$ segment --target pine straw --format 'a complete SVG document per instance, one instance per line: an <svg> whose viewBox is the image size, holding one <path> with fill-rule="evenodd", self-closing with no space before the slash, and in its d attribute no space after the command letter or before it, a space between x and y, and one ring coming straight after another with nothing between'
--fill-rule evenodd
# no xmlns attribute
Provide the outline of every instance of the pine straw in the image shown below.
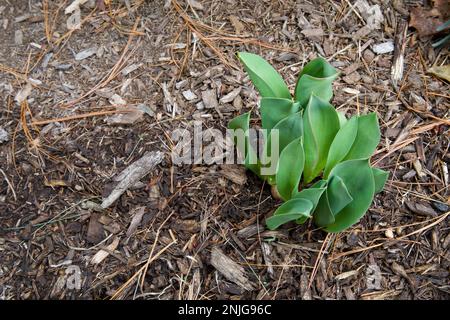
<svg viewBox="0 0 450 320"><path fill-rule="evenodd" d="M450 214L450 211L422 222L416 224L422 224L429 223L429 224L412 232L394 239L389 239L377 244L340 253L334 256L330 257L330 261L333 261L342 258L342 257L369 250L386 245L391 245L399 241L409 237L427 230L437 225L446 219ZM398 226L396 227L391 228L393 229L404 226Z"/></svg>
<svg viewBox="0 0 450 320"><path fill-rule="evenodd" d="M223 64L228 67L235 69L239 69L234 62L227 57L219 48L215 43L215 41L230 41L245 44L251 44L274 50L286 52L296 52L295 50L288 48L284 48L272 45L254 38L243 36L234 35L224 31L216 29L205 24L200 21L192 19L181 7L177 0L171 0L172 5L176 11L184 21L187 28L199 38L199 40L212 50ZM211 33L213 35L206 35L205 32ZM184 54L187 55L187 49ZM185 56L183 60L187 59Z"/></svg>

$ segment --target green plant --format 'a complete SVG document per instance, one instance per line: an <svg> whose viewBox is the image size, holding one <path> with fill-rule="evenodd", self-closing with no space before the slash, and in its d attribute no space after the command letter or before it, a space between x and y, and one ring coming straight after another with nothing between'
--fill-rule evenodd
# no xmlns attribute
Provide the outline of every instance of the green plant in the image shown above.
<svg viewBox="0 0 450 320"><path fill-rule="evenodd" d="M332 83L338 76L338 71L322 58L317 58L306 64L299 76L293 97L279 73L266 61L257 55L241 51L238 56L254 85L261 95L260 110L262 127L265 131L262 156L258 155L246 134L244 147L240 150L245 159L245 166L270 184L285 202L265 221L269 229L275 229L286 222L295 221L300 224L313 217L315 224L329 232L339 232L358 222L369 208L375 194L382 190L389 173L370 166L369 159L379 143L380 133L376 113L348 118L336 111L329 102L333 96ZM247 133L250 127L250 112L238 116L228 123L230 129L241 129ZM274 129L278 130L278 154L272 154L273 134ZM263 169L275 164L275 173L265 175ZM269 156L275 156L268 162Z"/></svg>

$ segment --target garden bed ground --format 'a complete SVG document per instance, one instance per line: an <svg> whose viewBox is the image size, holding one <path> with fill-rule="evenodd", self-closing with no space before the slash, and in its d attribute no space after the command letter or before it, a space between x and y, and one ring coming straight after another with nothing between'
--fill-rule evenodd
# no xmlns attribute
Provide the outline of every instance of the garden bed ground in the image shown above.
<svg viewBox="0 0 450 320"><path fill-rule="evenodd" d="M448 190L449 134L449 84L427 73L430 66L448 64L448 49L432 49L429 38L419 38L415 30L404 28L412 6L423 6L423 1L368 1L369 5L379 5L381 16L360 7L355 1L198 1L89 1L81 7L81 27L68 33L66 8L71 1L20 1L0 0L0 209L0 299L399 299L449 299L449 195ZM343 72L336 82L333 104L348 115L376 111L379 116L383 140L371 162L391 173L385 190L377 195L367 215L349 231L329 235L311 225L287 225L274 232L264 229L264 220L279 204L262 182L236 165L175 165L171 164L172 132L177 129L191 130L193 121L201 121L204 130L214 128L224 132L228 121L240 112L253 110L252 122L258 124L258 96L234 55L243 50L259 53L277 67L292 89L303 64L320 54ZM99 206L115 185L112 178L150 151L163 151L165 159L105 210ZM392 80L394 52L376 53L378 44L394 42L396 57L404 57L404 75ZM120 113L124 108L134 112Z"/></svg>

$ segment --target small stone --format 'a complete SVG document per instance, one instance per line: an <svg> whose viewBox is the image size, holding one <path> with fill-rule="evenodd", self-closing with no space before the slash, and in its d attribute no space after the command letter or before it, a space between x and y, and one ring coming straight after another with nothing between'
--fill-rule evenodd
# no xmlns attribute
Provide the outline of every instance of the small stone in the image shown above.
<svg viewBox="0 0 450 320"><path fill-rule="evenodd" d="M197 99L197 95L190 90L185 90L187 91L182 91L182 94L186 100L190 101L196 99Z"/></svg>

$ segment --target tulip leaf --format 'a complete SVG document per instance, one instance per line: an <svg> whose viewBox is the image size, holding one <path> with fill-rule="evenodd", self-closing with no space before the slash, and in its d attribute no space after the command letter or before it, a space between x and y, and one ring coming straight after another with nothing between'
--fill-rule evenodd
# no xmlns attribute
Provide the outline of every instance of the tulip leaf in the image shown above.
<svg viewBox="0 0 450 320"><path fill-rule="evenodd" d="M356 137L351 148L343 160L357 159L361 159L370 157L375 150L380 140L380 131L376 114L372 112L371 114L360 116L358 118L358 128Z"/></svg>
<svg viewBox="0 0 450 320"><path fill-rule="evenodd" d="M330 147L324 172L324 178L327 178L332 168L337 164L343 160L351 148L355 140L358 130L358 117L353 117L342 127L341 127L334 138L332 143Z"/></svg>
<svg viewBox="0 0 450 320"><path fill-rule="evenodd" d="M279 139L278 143L279 147L279 153L290 143L294 140L302 136L303 134L303 121L301 113L297 111L297 113L292 114L278 122L273 128L278 130L279 134ZM271 151L272 138L271 140L272 135L269 135L267 141L266 155L271 155L270 149Z"/></svg>
<svg viewBox="0 0 450 320"><path fill-rule="evenodd" d="M336 113L338 113L340 128L342 128L348 121L348 119L346 117L344 112L339 111Z"/></svg>
<svg viewBox="0 0 450 320"><path fill-rule="evenodd" d="M311 95L313 94L328 102L330 101L333 95L332 87L332 83L338 76L339 72L324 59L319 57L306 64L299 76L299 79L296 85L295 92L295 101L299 101L303 107L307 104Z"/></svg>
<svg viewBox="0 0 450 320"><path fill-rule="evenodd" d="M270 218L266 219L266 224L269 229L273 230L277 228L281 225L291 221L297 220L302 218L306 220L310 215L313 205L311 201L304 199L290 199L281 205L274 213Z"/></svg>
<svg viewBox="0 0 450 320"><path fill-rule="evenodd" d="M353 200L353 199L348 190L345 184L339 176L335 176L330 179L327 189L327 194L329 205L331 212L335 215L339 212Z"/></svg>
<svg viewBox="0 0 450 320"><path fill-rule="evenodd" d="M342 162L334 167L330 174L330 179L336 176L341 178L353 200L339 212L334 215L335 221L330 225L326 226L325 230L329 232L339 232L349 227L358 222L368 209L373 199L375 190L375 184L372 169L369 165L368 159L357 159Z"/></svg>
<svg viewBox="0 0 450 320"><path fill-rule="evenodd" d="M319 201L318 207L314 213L314 220L316 224L321 227L325 227L335 222L334 216L346 206L353 200L352 196L349 193L343 181L340 177L336 176L328 181L327 187L325 192L322 196Z"/></svg>
<svg viewBox="0 0 450 320"><path fill-rule="evenodd" d="M378 193L382 191L387 180L390 172L382 170L378 168L372 168L375 184L375 193Z"/></svg>
<svg viewBox="0 0 450 320"><path fill-rule="evenodd" d="M238 57L243 64L245 69L257 90L258 90L262 97L276 97L280 98L291 99L291 95L287 86L280 75L268 62L258 55L246 52L239 52Z"/></svg>
<svg viewBox="0 0 450 320"><path fill-rule="evenodd" d="M305 199L310 200L313 204L313 210L311 211L314 211L317 205L322 194L326 189L327 181L325 180L320 180L312 186L297 193L292 196L292 198L301 199Z"/></svg>
<svg viewBox="0 0 450 320"><path fill-rule="evenodd" d="M313 208L310 212L314 212L322 195L326 189L327 181L323 180L321 180L309 188L305 189L300 192L296 193L292 198L297 199L306 199L312 202L313 206ZM303 218L300 218L296 223L300 224L304 223Z"/></svg>
<svg viewBox="0 0 450 320"><path fill-rule="evenodd" d="M325 227L334 223L335 219L334 215L331 210L329 203L327 192L323 192L315 210L313 214L314 223L318 226L321 227Z"/></svg>
<svg viewBox="0 0 450 320"><path fill-rule="evenodd" d="M262 97L260 104L260 110L261 114L262 128L269 130L271 129L279 122L290 115L299 111L299 104L294 102L290 99L279 98L269 97Z"/></svg>
<svg viewBox="0 0 450 320"><path fill-rule="evenodd" d="M324 169L327 159L329 148L336 134L339 130L339 121L337 113L333 106L327 102L313 95L312 94L304 112L304 142L305 158L304 179L305 183L309 183L311 181Z"/></svg>
<svg viewBox="0 0 450 320"><path fill-rule="evenodd" d="M276 169L278 165L278 160L281 153L287 145L296 139L302 137L303 133L303 121L301 113L297 112L283 119L275 125L272 131L276 129L278 133L278 138L274 141L278 143L278 149L273 145L272 138L274 133L271 132L267 138L263 152L261 162L264 168L271 167L275 166ZM272 186L276 180L275 173L270 175L265 175L265 177ZM272 149L278 150L277 154L272 154Z"/></svg>
<svg viewBox="0 0 450 320"><path fill-rule="evenodd" d="M257 155L250 143L249 136L249 132L250 112L248 112L243 114L236 117L229 122L228 128L233 130L237 130L241 129L245 136L244 149L240 143L237 143L237 138L238 137L234 136L234 142L237 146L239 150L243 155L245 160L244 159L244 164L246 168L247 168L256 174L261 178L260 171L260 164L257 158Z"/></svg>
<svg viewBox="0 0 450 320"><path fill-rule="evenodd" d="M301 137L294 140L286 146L280 155L276 177L276 183L277 189L283 200L289 200L292 196L292 194L298 192L298 188L304 165L304 152L302 143L302 139Z"/></svg>

